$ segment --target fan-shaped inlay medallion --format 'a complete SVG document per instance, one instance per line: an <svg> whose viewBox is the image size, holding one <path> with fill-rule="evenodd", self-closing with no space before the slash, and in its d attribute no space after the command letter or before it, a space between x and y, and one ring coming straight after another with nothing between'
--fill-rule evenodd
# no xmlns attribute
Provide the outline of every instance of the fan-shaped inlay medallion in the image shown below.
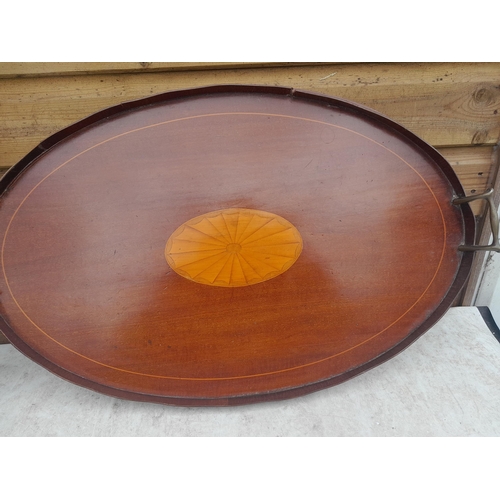
<svg viewBox="0 0 500 500"><path fill-rule="evenodd" d="M192 219L183 224L171 235L166 244L165 255L169 266L179 275L196 282L209 285L225 287L245 286L262 282L278 276L290 268L298 258L302 250L303 245L300 233L290 222L279 216L268 212L249 209L226 209L208 213Z"/></svg>

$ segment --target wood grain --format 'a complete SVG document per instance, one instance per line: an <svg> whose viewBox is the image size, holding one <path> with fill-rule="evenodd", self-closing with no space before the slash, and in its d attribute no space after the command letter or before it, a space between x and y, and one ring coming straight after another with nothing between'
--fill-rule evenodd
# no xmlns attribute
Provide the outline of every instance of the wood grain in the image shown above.
<svg viewBox="0 0 500 500"><path fill-rule="evenodd" d="M316 66L329 63L293 62L36 62L32 63L20 62L2 62L0 66L0 78L33 77L96 74L162 72L185 70L227 69L275 67L291 67L312 65Z"/></svg>
<svg viewBox="0 0 500 500"><path fill-rule="evenodd" d="M487 146L481 147L474 147L440 148L439 152L445 157L452 167L457 175L462 185L467 196L484 192L494 186L494 180L497 170L497 165L495 161L495 148ZM474 215L480 218L483 216L486 204L482 199L471 204Z"/></svg>
<svg viewBox="0 0 500 500"><path fill-rule="evenodd" d="M279 85L337 96L369 106L403 125L434 146L440 147L488 144L493 145L499 141L500 127L500 63L375 64L339 64L303 66L181 71L103 74L14 78L0 78L0 129L2 133L0 144L0 166L7 167L13 165L46 137L96 111L121 102L171 90L216 84L252 84Z"/></svg>
<svg viewBox="0 0 500 500"><path fill-rule="evenodd" d="M47 368L73 382L117 397L181 405L231 405L292 397L339 383L394 356L417 338L443 315L466 281L473 255L456 251L459 244L474 238L474 220L468 206L452 206L450 199L465 194L451 167L437 152L397 123L343 101L283 88L219 87L169 95L137 103L137 110L110 109L105 120L80 124L45 142L36 158L17 165L22 172L12 185L15 171L3 179L0 212L1 257L0 290L2 294L0 327L21 351ZM278 214L298 229L304 243L301 255L287 271L262 283L236 287L208 286L177 275L166 263L165 250L169 237L188 220L214 211L239 208ZM55 140L56 146L42 154Z"/></svg>

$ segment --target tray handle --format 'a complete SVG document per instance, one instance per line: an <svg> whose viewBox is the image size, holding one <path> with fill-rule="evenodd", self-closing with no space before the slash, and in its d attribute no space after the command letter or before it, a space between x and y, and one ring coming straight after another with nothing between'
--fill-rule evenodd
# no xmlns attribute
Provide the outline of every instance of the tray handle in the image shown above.
<svg viewBox="0 0 500 500"><path fill-rule="evenodd" d="M462 245L458 247L458 250L463 251L491 251L500 252L499 233L499 220L496 207L495 206L493 198L494 194L494 189L490 188L486 192L476 195L454 199L452 203L456 205L469 202L480 199L484 199L488 201L488 207L490 223L493 237L493 242L489 245L478 246L472 245Z"/></svg>

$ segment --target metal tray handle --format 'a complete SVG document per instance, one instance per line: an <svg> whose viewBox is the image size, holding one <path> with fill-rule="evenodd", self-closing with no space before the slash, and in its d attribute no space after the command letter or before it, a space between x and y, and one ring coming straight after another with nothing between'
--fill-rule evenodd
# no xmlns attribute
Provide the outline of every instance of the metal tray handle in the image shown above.
<svg viewBox="0 0 500 500"><path fill-rule="evenodd" d="M452 204L457 205L470 202L475 200L484 199L488 201L489 216L493 238L493 242L489 245L478 246L470 245L462 245L458 247L459 250L464 251L491 251L500 252L499 233L499 221L496 207L495 206L493 198L494 194L494 189L490 188L484 193L461 198L454 199Z"/></svg>

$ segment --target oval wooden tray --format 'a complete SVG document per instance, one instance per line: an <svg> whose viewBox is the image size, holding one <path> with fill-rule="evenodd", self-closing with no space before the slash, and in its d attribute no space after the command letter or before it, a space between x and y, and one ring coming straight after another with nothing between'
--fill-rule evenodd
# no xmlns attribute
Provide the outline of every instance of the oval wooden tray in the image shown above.
<svg viewBox="0 0 500 500"><path fill-rule="evenodd" d="M470 269L473 254L458 252L458 245L474 243L474 220L468 205L452 206L452 198L465 195L451 167L435 150L403 127L371 110L342 100L278 87L220 86L167 93L109 108L51 136L8 172L1 182L0 232L1 238L1 329L12 343L33 360L73 383L120 398L180 405L232 405L297 396L340 383L392 357L413 342L444 314L462 287Z"/></svg>

